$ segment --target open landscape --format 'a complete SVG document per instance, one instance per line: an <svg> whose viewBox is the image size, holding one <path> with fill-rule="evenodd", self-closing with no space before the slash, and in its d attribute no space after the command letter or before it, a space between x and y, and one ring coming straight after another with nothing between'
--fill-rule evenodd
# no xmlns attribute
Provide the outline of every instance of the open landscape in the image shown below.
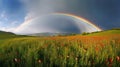
<svg viewBox="0 0 120 67"><path fill-rule="evenodd" d="M120 0L0 0L0 67L120 67Z"/></svg>
<svg viewBox="0 0 120 67"><path fill-rule="evenodd" d="M0 66L5 67L119 67L120 65L120 30L112 29L114 30L107 30L105 31L97 32L86 34L85 33L81 34L61 36L30 36L16 35L12 33L6 32L0 32Z"/></svg>

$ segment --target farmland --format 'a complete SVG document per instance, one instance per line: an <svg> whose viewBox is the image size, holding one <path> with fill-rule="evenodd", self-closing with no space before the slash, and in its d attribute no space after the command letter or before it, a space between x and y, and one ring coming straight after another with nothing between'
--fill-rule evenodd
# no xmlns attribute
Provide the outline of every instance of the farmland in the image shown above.
<svg viewBox="0 0 120 67"><path fill-rule="evenodd" d="M0 67L120 67L120 30L110 30L108 31L93 33L86 35L80 35L62 36L54 36L48 37L30 36L26 36L11 34L0 34Z"/></svg>

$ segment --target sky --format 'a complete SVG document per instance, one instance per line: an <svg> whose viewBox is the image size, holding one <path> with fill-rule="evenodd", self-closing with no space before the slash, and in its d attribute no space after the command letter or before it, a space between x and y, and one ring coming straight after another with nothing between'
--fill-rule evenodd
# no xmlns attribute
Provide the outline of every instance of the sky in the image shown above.
<svg viewBox="0 0 120 67"><path fill-rule="evenodd" d="M20 26L22 24L28 20L32 18L38 17L47 14L60 12L63 13L67 13L76 15L84 18L90 21L94 24L98 26L99 27L104 30L114 28L120 28L120 0L0 0L0 30L15 32L13 31Z"/></svg>

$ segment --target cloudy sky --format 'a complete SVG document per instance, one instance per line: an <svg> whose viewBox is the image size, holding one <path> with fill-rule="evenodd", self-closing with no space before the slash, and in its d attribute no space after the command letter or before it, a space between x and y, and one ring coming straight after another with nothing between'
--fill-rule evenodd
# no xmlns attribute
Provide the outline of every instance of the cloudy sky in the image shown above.
<svg viewBox="0 0 120 67"><path fill-rule="evenodd" d="M79 16L80 16L87 19L99 27L104 30L105 29L117 28L119 27L120 29L120 0L0 0L0 30L9 31L13 31L23 23L32 18L38 17L43 15L46 14L54 13L59 12L73 14Z"/></svg>

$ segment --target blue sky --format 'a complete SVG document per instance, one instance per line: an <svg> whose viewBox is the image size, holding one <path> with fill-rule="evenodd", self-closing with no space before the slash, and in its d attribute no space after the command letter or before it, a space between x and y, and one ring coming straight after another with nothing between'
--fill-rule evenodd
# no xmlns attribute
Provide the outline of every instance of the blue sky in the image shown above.
<svg viewBox="0 0 120 67"><path fill-rule="evenodd" d="M17 27L22 24L22 23L26 21L26 18L29 18L31 16L40 16L41 14L55 12L62 12L69 13L83 17L89 20L98 26L103 29L107 29L116 28L120 27L120 0L0 0L0 30L4 30L6 31L10 29L10 30Z"/></svg>
<svg viewBox="0 0 120 67"><path fill-rule="evenodd" d="M22 23L24 20L25 14L26 16L26 11L23 4L18 0L1 0L0 3L0 27L3 28L8 28L15 27Z"/></svg>

